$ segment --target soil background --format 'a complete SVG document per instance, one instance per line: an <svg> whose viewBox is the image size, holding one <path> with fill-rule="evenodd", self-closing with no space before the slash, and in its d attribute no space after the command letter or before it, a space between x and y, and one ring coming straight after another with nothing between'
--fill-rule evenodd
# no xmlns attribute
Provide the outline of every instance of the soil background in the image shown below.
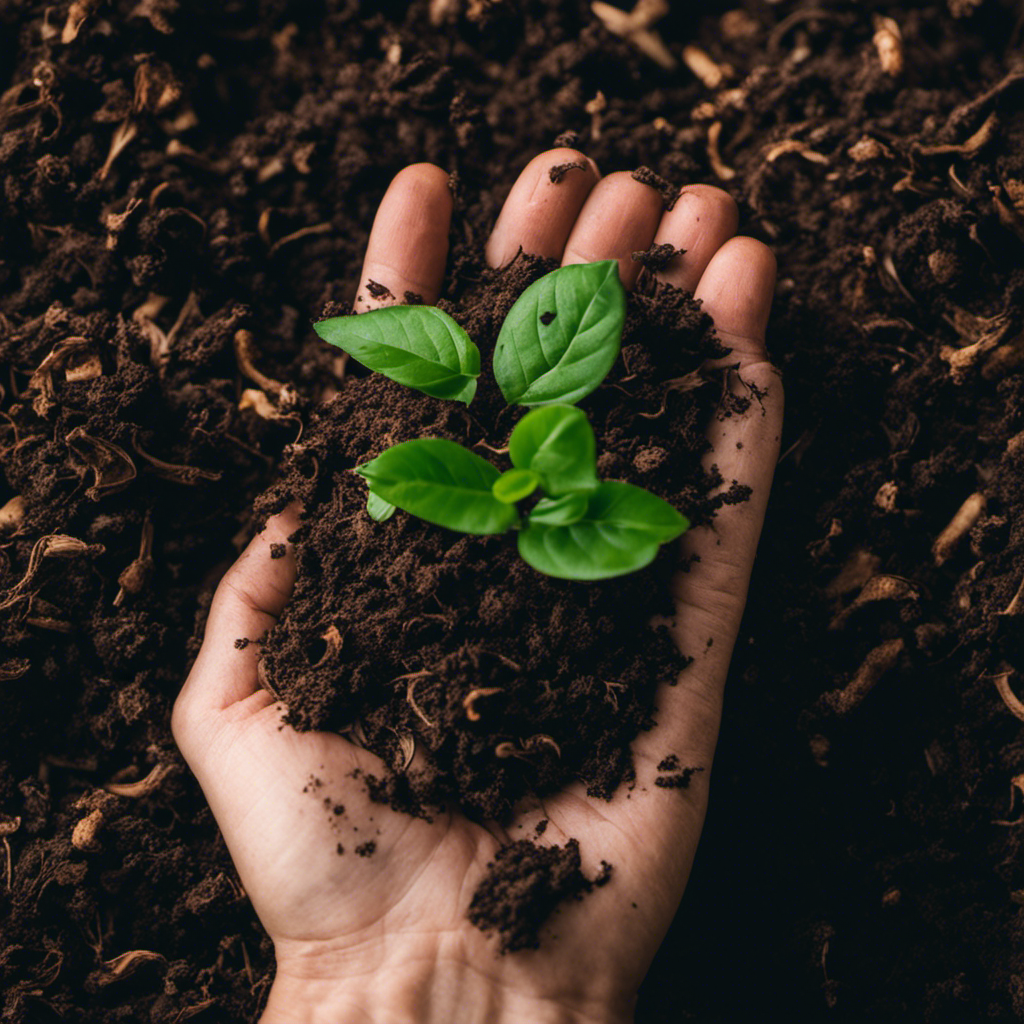
<svg viewBox="0 0 1024 1024"><path fill-rule="evenodd" d="M1021 6L992 0L931 3L705 4L698 15L680 5L654 26L677 62L668 70L599 23L586 3L486 2L424 4L123 2L0 2L0 332L3 487L0 550L0 913L1 1017L12 1022L251 1020L270 982L271 951L240 890L211 816L169 738L169 708L196 648L214 584L251 531L252 507L337 367L308 327L329 303L351 302L372 214L389 180L404 164L426 158L452 171L457 195L452 270L472 264L516 173L555 138L580 146L605 172L645 165L674 185L707 180L739 200L743 230L774 245L780 279L768 343L788 386L784 451L730 681L707 826L684 904L641 994L640 1022L737 1021L771 1013L808 1021L1012 1021L1024 1015L1021 728L995 683L1014 687L1022 660L1018 591L1024 572L1022 311L1024 215ZM239 399L260 381L240 371L234 339L248 329L260 372L293 388L287 417L268 420ZM973 494L972 528L934 555L933 543ZM711 56L700 80L681 60L689 43Z"/></svg>

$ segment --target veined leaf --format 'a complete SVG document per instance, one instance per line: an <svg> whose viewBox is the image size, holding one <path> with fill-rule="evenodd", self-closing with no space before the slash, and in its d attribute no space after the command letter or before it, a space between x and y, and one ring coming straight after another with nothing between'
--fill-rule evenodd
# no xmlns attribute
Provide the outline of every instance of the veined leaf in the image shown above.
<svg viewBox="0 0 1024 1024"><path fill-rule="evenodd" d="M588 508L588 493L571 493L556 499L543 499L537 503L531 511L528 520L529 525L540 525L563 526L571 525L582 519Z"/></svg>
<svg viewBox="0 0 1024 1024"><path fill-rule="evenodd" d="M367 500L367 511L371 518L379 522L385 521L391 517L396 510L397 507L385 501L371 491L368 495Z"/></svg>
<svg viewBox="0 0 1024 1024"><path fill-rule="evenodd" d="M532 516L525 529L518 534L518 546L521 557L534 568L550 577L578 580L595 580L613 577L638 570L652 562L661 545L681 535L689 526L688 520L662 499L640 488L621 482L603 482L589 497L586 511L578 521L568 525L551 525L535 522Z"/></svg>
<svg viewBox="0 0 1024 1024"><path fill-rule="evenodd" d="M539 475L545 493L553 497L572 492L592 490L599 484L596 474L596 446L593 431L584 412L572 405L555 404L529 411L515 426L509 440L509 454L514 467L531 470Z"/></svg>
<svg viewBox="0 0 1024 1024"><path fill-rule="evenodd" d="M512 307L501 328L494 355L494 374L508 404L540 405L558 402L575 403L595 389L609 372L619 353L626 306L624 289L619 279L617 260L571 265L549 273L527 288Z"/></svg>
<svg viewBox="0 0 1024 1024"><path fill-rule="evenodd" d="M322 339L342 349L368 368L437 398L462 401L468 405L475 394L480 367L480 351L463 329L448 315L433 306L403 306L399 305L371 311L363 314L330 318L314 324L314 329Z"/></svg>
<svg viewBox="0 0 1024 1024"><path fill-rule="evenodd" d="M482 535L502 533L516 524L519 517L514 507L499 500L492 494L492 486L501 474L487 461L459 445L447 440L429 438L409 441L392 447L373 460L358 467L355 471L366 479L372 492L380 499L433 524L461 532Z"/></svg>

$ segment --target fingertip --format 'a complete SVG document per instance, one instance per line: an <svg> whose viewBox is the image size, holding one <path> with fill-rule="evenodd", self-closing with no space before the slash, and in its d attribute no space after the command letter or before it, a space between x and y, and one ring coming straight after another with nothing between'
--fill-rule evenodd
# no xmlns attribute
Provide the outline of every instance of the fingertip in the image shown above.
<svg viewBox="0 0 1024 1024"><path fill-rule="evenodd" d="M712 258L694 293L695 298L702 301L704 309L712 316L718 335L745 361L766 358L765 335L773 301L778 264L772 250L762 242L746 236L736 236L722 245Z"/></svg>
<svg viewBox="0 0 1024 1024"><path fill-rule="evenodd" d="M392 180L378 208L368 243L354 307L358 313L403 301L408 293L414 293L420 301L432 305L439 297L448 251L448 235L453 207L448 173L433 163L423 162L404 167Z"/></svg>
<svg viewBox="0 0 1024 1024"><path fill-rule="evenodd" d="M579 151L566 147L559 147L544 152L533 158L521 172L507 198L485 248L485 256L490 266L499 267L509 262L520 249L530 254L559 259L580 210L600 176L596 163Z"/></svg>
<svg viewBox="0 0 1024 1024"><path fill-rule="evenodd" d="M658 279L691 292L695 290L703 273L716 253L737 231L739 220L739 210L735 199L727 192L715 186L699 184L683 188L672 210L664 212L653 243L660 245L668 243L683 251L670 265L656 275Z"/></svg>

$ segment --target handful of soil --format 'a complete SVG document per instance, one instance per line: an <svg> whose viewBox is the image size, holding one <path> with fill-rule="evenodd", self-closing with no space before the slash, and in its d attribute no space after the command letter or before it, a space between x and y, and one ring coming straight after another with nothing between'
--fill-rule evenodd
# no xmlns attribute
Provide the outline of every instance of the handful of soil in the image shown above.
<svg viewBox="0 0 1024 1024"><path fill-rule="evenodd" d="M481 347L485 369L472 407L430 398L378 375L347 376L337 397L314 413L304 437L287 452L280 481L257 504L266 517L297 498L307 511L297 536L298 577L293 599L264 643L264 675L289 708L288 722L298 729L336 729L378 754L389 768L383 778L370 780L376 796L416 815L454 799L471 818L507 821L517 800L529 793L544 794L580 778L592 796L608 798L620 783L633 779L630 741L655 721L654 693L659 684L673 682L685 661L664 630L651 627L652 616L672 613L668 584L678 558L668 545L649 568L630 575L587 585L544 577L521 561L510 538L457 535L400 512L383 524L366 513L366 484L350 470L394 444L420 437L451 438L508 469L504 445L522 410L507 408L488 369L499 326L522 289L554 267L551 261L522 256L502 272L492 273L457 305L441 303ZM706 496L718 481L701 468L706 422L723 400L722 378L701 375L703 361L722 352L710 321L688 294L650 280L631 295L621 358L603 385L582 403L596 431L600 477L628 481L654 491L699 524L710 519L718 503L745 497L738 488L711 501ZM408 772L415 749L423 766Z"/></svg>

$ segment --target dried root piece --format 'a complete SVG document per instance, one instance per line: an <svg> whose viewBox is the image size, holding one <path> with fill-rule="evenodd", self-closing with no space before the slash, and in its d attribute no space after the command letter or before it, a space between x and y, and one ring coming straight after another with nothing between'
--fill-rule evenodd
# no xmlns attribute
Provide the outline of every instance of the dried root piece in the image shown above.
<svg viewBox="0 0 1024 1024"><path fill-rule="evenodd" d="M603 118L603 114L607 107L607 101L603 92L598 90L593 98L585 104L584 110L591 118L591 139L595 141L599 140L601 136Z"/></svg>
<svg viewBox="0 0 1024 1024"><path fill-rule="evenodd" d="M170 765L161 762L154 766L144 778L128 783L112 781L104 784L104 790L117 796L139 799L143 798L156 791L172 770Z"/></svg>
<svg viewBox="0 0 1024 1024"><path fill-rule="evenodd" d="M717 89L726 78L726 73L733 70L727 66L723 67L719 65L700 47L693 45L688 45L683 48L682 55L683 61L694 75L709 89Z"/></svg>
<svg viewBox="0 0 1024 1024"><path fill-rule="evenodd" d="M870 651L848 684L843 688L827 692L820 698L819 707L838 715L845 715L857 707L880 680L887 673L895 666L904 648L904 641L900 639L892 639L884 642Z"/></svg>
<svg viewBox="0 0 1024 1024"><path fill-rule="evenodd" d="M119 607L128 595L135 596L142 592L148 582L154 567L154 561L152 557L153 527L148 512L143 525L139 554L118 577L119 590L113 601L114 607Z"/></svg>
<svg viewBox="0 0 1024 1024"><path fill-rule="evenodd" d="M835 616L829 625L830 630L841 629L855 612L866 604L884 600L902 601L919 599L919 590L913 582L902 577L892 575L880 574L869 579L853 602Z"/></svg>
<svg viewBox="0 0 1024 1024"><path fill-rule="evenodd" d="M482 687L471 690L466 696L463 701L463 705L468 719L474 722L480 721L482 716L475 703L480 699L502 692L502 687Z"/></svg>
<svg viewBox="0 0 1024 1024"><path fill-rule="evenodd" d="M717 176L722 180L731 180L736 177L736 170L725 164L720 154L719 143L722 127L722 123L719 119L708 126L707 145L708 158L712 168Z"/></svg>
<svg viewBox="0 0 1024 1024"><path fill-rule="evenodd" d="M189 486L196 486L201 480L212 481L219 480L222 475L221 471L208 470L197 467L168 463L149 454L140 447L138 441L138 433L134 432L132 444L134 451L148 463L158 475L173 482Z"/></svg>
<svg viewBox="0 0 1024 1024"><path fill-rule="evenodd" d="M138 131L136 124L130 119L126 119L115 131L111 141L110 149L106 159L99 173L100 180L105 180L114 162L135 137Z"/></svg>
<svg viewBox="0 0 1024 1024"><path fill-rule="evenodd" d="M0 815L0 837L6 838L19 830L23 819L19 816Z"/></svg>
<svg viewBox="0 0 1024 1024"><path fill-rule="evenodd" d="M84 23L90 15L99 7L101 0L75 0L69 7L67 18L61 33L61 43L67 45L76 39Z"/></svg>
<svg viewBox="0 0 1024 1024"><path fill-rule="evenodd" d="M916 145L913 151L924 156L947 155L959 155L969 159L977 155L980 151L996 134L998 127L998 119L994 111L988 116L979 129L970 136L965 142L958 144L941 144L929 146Z"/></svg>
<svg viewBox="0 0 1024 1024"><path fill-rule="evenodd" d="M656 63L667 70L675 69L677 60L668 49L658 33L652 27L669 12L669 3L665 0L637 0L632 11L628 12L600 0L594 0L590 8L609 31L620 36Z"/></svg>
<svg viewBox="0 0 1024 1024"><path fill-rule="evenodd" d="M85 462L94 475L94 482L85 492L91 500L98 500L103 496L123 490L137 475L135 464L125 451L111 442L87 434L82 427L77 427L64 438L70 449Z"/></svg>
<svg viewBox="0 0 1024 1024"><path fill-rule="evenodd" d="M102 987L130 976L145 964L157 962L162 964L166 964L166 958L158 953L146 950L132 950L103 963L103 967L89 976L89 982L98 987Z"/></svg>
<svg viewBox="0 0 1024 1024"><path fill-rule="evenodd" d="M309 236L328 233L333 230L333 225L329 222L325 222L320 224L307 227L294 231L278 240L271 245L268 251L268 257L272 256L284 246L301 239Z"/></svg>
<svg viewBox="0 0 1024 1024"><path fill-rule="evenodd" d="M234 357L238 362L240 372L258 386L271 394L280 394L284 384L269 377L257 370L255 365L256 343L252 331L243 330L234 332Z"/></svg>
<svg viewBox="0 0 1024 1024"><path fill-rule="evenodd" d="M1003 226L1024 242L1024 215L1013 201L1007 201L1008 197L1003 187L999 185L990 185L989 189L992 194L992 202L1000 222Z"/></svg>
<svg viewBox="0 0 1024 1024"><path fill-rule="evenodd" d="M902 38L902 34L898 24L892 18L875 14L873 21L875 29L873 41L880 63L883 72L895 76L902 72L904 64L904 54Z"/></svg>
<svg viewBox="0 0 1024 1024"><path fill-rule="evenodd" d="M1004 670L994 677L994 681L999 694L1009 711L1020 720L1024 722L1024 705L1011 690L1009 683L1009 679L1012 673L1008 670Z"/></svg>
<svg viewBox="0 0 1024 1024"><path fill-rule="evenodd" d="M809 148L806 143L796 139L785 139L769 147L765 154L765 162L773 163L782 156L791 153L797 154L807 161L826 165L830 162L828 157Z"/></svg>
<svg viewBox="0 0 1024 1024"><path fill-rule="evenodd" d="M77 336L60 341L44 359L30 377L28 390L40 392L32 401L33 411L41 417L46 417L56 403L56 394L52 375L73 362L77 364L92 344L85 338Z"/></svg>
<svg viewBox="0 0 1024 1024"><path fill-rule="evenodd" d="M998 614L1003 615L1016 615L1020 613L1024 604L1024 577L1009 604Z"/></svg>
<svg viewBox="0 0 1024 1024"><path fill-rule="evenodd" d="M986 498L979 492L975 492L966 499L952 519L933 544L932 553L936 565L941 566L952 556L962 540L974 525L986 507Z"/></svg>
<svg viewBox="0 0 1024 1024"><path fill-rule="evenodd" d="M35 544L29 557L29 562L24 575L21 580L8 590L6 597L0 603L0 612L24 599L33 597L29 590L45 558L52 557L70 558L90 553L99 553L103 551L102 545L89 545L73 537L59 534L52 534L40 538Z"/></svg>
<svg viewBox="0 0 1024 1024"><path fill-rule="evenodd" d="M0 663L0 681L4 682L14 680L26 675L30 667L30 661L26 658L14 658Z"/></svg>

